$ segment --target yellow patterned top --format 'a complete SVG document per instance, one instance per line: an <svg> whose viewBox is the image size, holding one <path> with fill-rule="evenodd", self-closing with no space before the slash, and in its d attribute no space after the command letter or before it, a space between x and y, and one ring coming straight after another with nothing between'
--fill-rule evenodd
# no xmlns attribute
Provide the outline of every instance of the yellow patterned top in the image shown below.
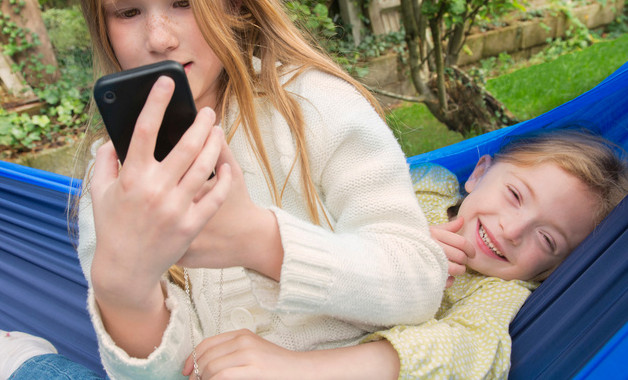
<svg viewBox="0 0 628 380"><path fill-rule="evenodd" d="M397 326L389 330L377 332L367 337L364 342L382 339L389 340L398 353L401 365L399 379L507 379L510 364L511 340L509 333L509 325L527 297L538 284L515 280L509 281L468 272L456 278L453 286L446 290L440 309L434 319L417 326ZM416 193L430 224L439 224L447 221L447 208L457 203L460 198L458 182L454 174L442 167L430 163L412 169L412 175Z"/></svg>

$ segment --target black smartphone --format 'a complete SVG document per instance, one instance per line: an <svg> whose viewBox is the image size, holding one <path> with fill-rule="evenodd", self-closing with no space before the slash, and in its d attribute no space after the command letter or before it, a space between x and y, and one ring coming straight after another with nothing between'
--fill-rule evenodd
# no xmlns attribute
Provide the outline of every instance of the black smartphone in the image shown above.
<svg viewBox="0 0 628 380"><path fill-rule="evenodd" d="M122 164L126 156L137 119L154 84L160 76L165 75L171 77L175 83L175 90L165 113L158 135L154 155L156 160L161 161L166 157L195 119L196 109L194 101L183 66L177 62L168 60L104 76L98 79L94 86L94 98L108 133L115 147L119 159Z"/></svg>

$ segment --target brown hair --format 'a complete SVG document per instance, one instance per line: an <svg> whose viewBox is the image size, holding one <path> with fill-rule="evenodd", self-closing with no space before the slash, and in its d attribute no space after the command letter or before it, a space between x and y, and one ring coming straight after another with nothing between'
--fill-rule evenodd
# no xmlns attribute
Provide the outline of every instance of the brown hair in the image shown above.
<svg viewBox="0 0 628 380"><path fill-rule="evenodd" d="M259 130L254 102L255 98L273 94L267 97L288 123L296 145L296 155L292 165L299 165L302 174L301 181L310 218L315 224L321 224L319 209L326 216L319 206L321 202L311 177L305 138L305 127L302 113L296 99L287 92L279 79L289 70L294 72L294 78L305 70L314 68L338 77L350 83L369 101L379 114L384 115L375 98L358 82L340 68L309 38L300 31L290 20L284 9L283 2L279 0L191 0L191 4L198 26L207 42L224 66L220 79L219 101L222 119L229 107L228 100L234 98L240 111L235 124L227 133L228 142L238 128L242 127L263 169L268 187L275 204L281 208L282 193L288 179L282 184L277 185ZM81 2L84 16L88 24L92 40L95 77L119 71L120 67L108 39L102 0L85 0ZM85 156L92 142L101 137L106 137L104 129L88 127L83 155ZM261 70L257 73L253 66L253 56L261 60ZM90 112L95 112L93 105Z"/></svg>
<svg viewBox="0 0 628 380"><path fill-rule="evenodd" d="M553 163L586 184L592 194L596 199L598 206L594 221L597 225L628 193L628 166L623 150L602 137L582 130L557 129L552 131L543 130L536 133L528 134L512 137L502 149L494 155L495 162L500 161L522 166L531 166L546 163Z"/></svg>

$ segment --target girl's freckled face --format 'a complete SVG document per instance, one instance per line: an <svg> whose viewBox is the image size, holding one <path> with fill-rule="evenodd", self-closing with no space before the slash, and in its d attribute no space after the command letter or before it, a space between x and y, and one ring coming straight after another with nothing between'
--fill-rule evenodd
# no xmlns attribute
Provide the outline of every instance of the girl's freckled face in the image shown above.
<svg viewBox="0 0 628 380"><path fill-rule="evenodd" d="M183 64L198 109L207 106L215 108L217 104L218 89L220 84L218 79L224 67L205 40L198 26L188 1L154 0L122 0L117 2L105 1L105 15L109 39L117 59L123 69L128 69L164 60L173 60Z"/></svg>

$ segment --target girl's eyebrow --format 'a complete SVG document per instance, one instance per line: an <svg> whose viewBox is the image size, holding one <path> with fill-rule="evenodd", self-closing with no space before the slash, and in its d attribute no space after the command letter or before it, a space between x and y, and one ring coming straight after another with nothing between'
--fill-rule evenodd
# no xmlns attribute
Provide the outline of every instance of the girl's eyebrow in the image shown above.
<svg viewBox="0 0 628 380"><path fill-rule="evenodd" d="M103 7L113 7L117 8L129 2L129 0L103 0Z"/></svg>
<svg viewBox="0 0 628 380"><path fill-rule="evenodd" d="M102 5L104 9L116 9L118 6L119 1L117 0L103 0L103 1Z"/></svg>
<svg viewBox="0 0 628 380"><path fill-rule="evenodd" d="M530 195L532 199L536 199L536 192L535 192L533 187L526 181L520 177L515 173L512 173L513 177L515 177L522 185Z"/></svg>

